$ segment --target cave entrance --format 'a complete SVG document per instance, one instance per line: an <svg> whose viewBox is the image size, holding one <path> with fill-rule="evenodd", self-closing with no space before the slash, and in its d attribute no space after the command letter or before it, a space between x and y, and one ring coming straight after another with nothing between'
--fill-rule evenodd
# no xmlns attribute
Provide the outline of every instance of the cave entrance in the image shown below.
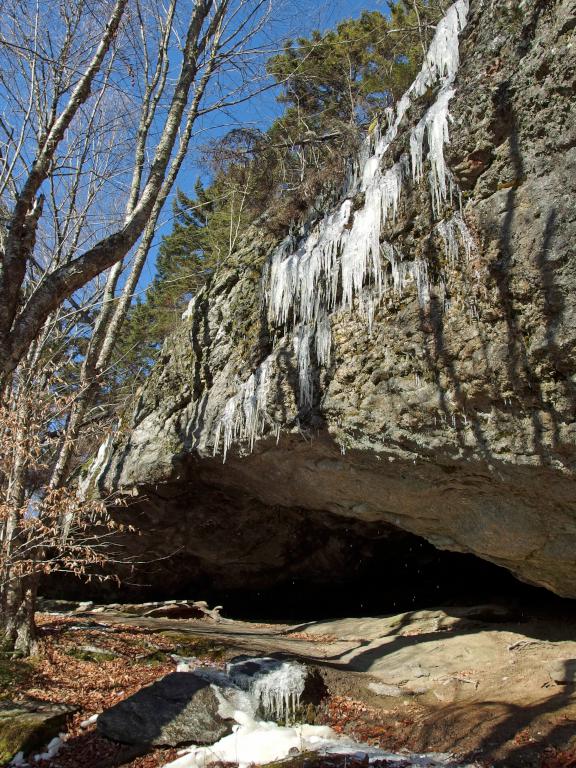
<svg viewBox="0 0 576 768"><path fill-rule="evenodd" d="M508 571L472 555L440 550L424 539L385 522L357 519L322 510L269 506L235 489L229 492L199 482L193 486L151 489L136 503L121 508L126 517L120 521L138 528L139 535L126 534L126 549L138 563L123 576L119 585L114 581L89 585L70 579L51 579L46 596L114 603L174 600L205 600L211 605L223 605L222 615L233 619L260 622L296 623L350 617L374 616L441 607L495 604L510 606L520 617L553 610L576 612L576 601L562 601L547 590L523 584Z"/></svg>
<svg viewBox="0 0 576 768"><path fill-rule="evenodd" d="M547 590L520 582L509 571L471 555L439 550L420 537L405 534L401 544L393 554L387 544L380 553L376 550L371 557L360 563L350 580L343 573L321 574L317 580L292 579L269 588L211 589L204 584L204 591L211 603L224 605L223 615L237 620L290 623L387 614L450 606L499 605L513 610L520 620L536 613L563 610L576 612L575 601L561 599Z"/></svg>

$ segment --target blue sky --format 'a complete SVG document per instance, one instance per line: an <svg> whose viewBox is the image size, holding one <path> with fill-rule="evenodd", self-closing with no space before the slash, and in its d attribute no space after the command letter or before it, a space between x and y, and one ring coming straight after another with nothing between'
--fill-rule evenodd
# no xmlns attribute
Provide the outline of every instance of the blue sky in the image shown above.
<svg viewBox="0 0 576 768"><path fill-rule="evenodd" d="M386 15L388 8L386 0L278 0L277 11L272 24L263 35L263 45L276 45L286 38L308 37L315 28L324 31L333 28L340 22L346 19L359 17L363 11L377 10ZM179 175L177 184L184 192L193 192L194 184L199 175L205 175L198 161L198 147L213 137L223 134L235 125L249 126L266 129L283 108L276 103L277 91L270 90L256 96L248 102L229 111L225 115L213 113L205 123L204 127L206 131L204 141L196 141L197 147L193 147ZM162 236L171 231L171 201L167 200L153 246L136 292L141 293L154 277L156 252Z"/></svg>

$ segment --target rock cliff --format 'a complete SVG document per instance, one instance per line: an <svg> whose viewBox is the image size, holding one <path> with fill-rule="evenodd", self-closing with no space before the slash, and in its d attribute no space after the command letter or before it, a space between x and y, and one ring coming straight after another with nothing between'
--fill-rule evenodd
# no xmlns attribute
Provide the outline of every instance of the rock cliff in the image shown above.
<svg viewBox="0 0 576 768"><path fill-rule="evenodd" d="M143 534L129 545L166 558L157 571L170 581L203 576L225 585L264 585L294 577L328 579L379 553L395 550L414 533L440 549L470 553L508 569L521 580L540 585L564 596L576 597L576 425L576 262L573 251L576 229L575 1L569 0L457 0L439 26L421 74L381 128L368 137L344 187L320 201L306 222L279 245L256 224L188 309L118 434L102 448L90 476L103 492L122 491L135 497L123 513Z"/></svg>

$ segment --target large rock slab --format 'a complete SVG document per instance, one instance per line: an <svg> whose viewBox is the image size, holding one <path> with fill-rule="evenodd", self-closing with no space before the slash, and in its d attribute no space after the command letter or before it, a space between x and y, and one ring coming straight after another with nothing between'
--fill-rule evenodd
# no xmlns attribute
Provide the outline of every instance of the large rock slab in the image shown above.
<svg viewBox="0 0 576 768"><path fill-rule="evenodd" d="M187 743L212 744L232 731L232 721L222 718L218 713L220 704L215 692L208 681L191 672L177 672L168 675L107 710L98 717L97 728L100 733L110 739L127 744L142 745L176 746Z"/></svg>
<svg viewBox="0 0 576 768"><path fill-rule="evenodd" d="M30 700L25 702L14 703L9 701L0 701L0 764L7 764L16 754L21 753L25 756L34 751L39 751L61 732L65 730L68 719L76 711L75 707Z"/></svg>
<svg viewBox="0 0 576 768"><path fill-rule="evenodd" d="M371 334L360 311L335 312L330 315L331 363L321 367L311 358L314 395L311 408L300 404L298 361L291 332L275 326L263 311L262 270L277 244L262 224L246 233L240 248L223 264L162 350L162 355L119 434L99 455L92 482L105 494L119 490L136 494L135 503L118 513L147 533L124 542L129 550L150 545L159 562L176 540L182 549L177 562L188 578L264 585L301 566L304 579L342 570L346 537L333 538L334 527L349 526L357 547L384 529L409 531L441 549L474 554L563 596L576 597L576 423L576 281L574 196L576 179L576 138L573 0L526 0L522 3L470 0L469 22L460 39L460 65L451 106L450 140L444 154L462 194L462 214L474 246L468 256L448 257L437 226L455 210L434 211L426 186L406 181L395 220L388 222L381 236L408 260L424 260L431 284L424 302L415 281L408 281L402 294L390 293L375 308ZM265 430L270 434L249 456L249 444L233 447L225 464L213 456L218 428L228 401L264 360L268 366ZM409 108L387 155L410 154L410 135L430 103L428 94ZM174 561L164 560L166 575L174 571Z"/></svg>

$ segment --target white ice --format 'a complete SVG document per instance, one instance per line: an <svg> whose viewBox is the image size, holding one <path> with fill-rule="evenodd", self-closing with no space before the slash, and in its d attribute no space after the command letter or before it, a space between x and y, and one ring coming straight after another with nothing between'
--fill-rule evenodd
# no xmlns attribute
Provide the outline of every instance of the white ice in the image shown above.
<svg viewBox="0 0 576 768"><path fill-rule="evenodd" d="M189 302L187 307L183 314L182 313L181 319L188 319L192 318L196 299L194 296Z"/></svg>
<svg viewBox="0 0 576 768"><path fill-rule="evenodd" d="M88 727L93 724L96 723L99 716L98 714L94 714L88 718L84 720L80 723L80 728L83 729L89 728Z"/></svg>
<svg viewBox="0 0 576 768"><path fill-rule="evenodd" d="M462 244L466 258L469 259L473 251L474 245L473 238L461 214L457 211L448 219L443 220L437 225L436 229L443 239L444 247L447 259L451 266L455 265L459 257L460 251L460 246L459 241Z"/></svg>
<svg viewBox="0 0 576 768"><path fill-rule="evenodd" d="M44 752L34 755L34 761L45 760L50 760L57 755L62 748L65 744L65 741L63 739L64 734L60 734L60 736L53 738L48 744Z"/></svg>
<svg viewBox="0 0 576 768"><path fill-rule="evenodd" d="M278 725L274 723L253 721L236 727L234 732L209 747L193 747L179 758L168 764L164 768L202 768L214 762L235 763L241 768L246 768L251 764L261 765L282 759L292 754L319 750L335 746L338 737L330 727L322 726L302 725L290 727ZM353 748L350 742L349 749Z"/></svg>
<svg viewBox="0 0 576 768"><path fill-rule="evenodd" d="M304 690L308 673L305 666L295 661L280 661L273 658L263 657L258 659L240 660L236 663L232 662L226 668L233 682L248 692L255 703L264 713L268 717L287 722L295 716L299 707ZM247 664L250 671L245 670Z"/></svg>
<svg viewBox="0 0 576 768"><path fill-rule="evenodd" d="M198 668L194 671L211 684L219 703L218 712L222 718L235 721L232 733L210 746L192 746L183 750L177 759L167 764L163 768L204 768L215 762L233 763L242 768L252 765L260 765L283 759L291 755L312 751L324 754L347 754L371 762L379 760L422 768L455 768L456 764L451 756L446 754L396 754L363 744L337 734L328 726L296 725L282 725L257 719L256 714L259 709L282 719L294 712L304 688L306 669L300 662L279 660L267 657L242 657L228 663L226 672L211 668Z"/></svg>
<svg viewBox="0 0 576 768"><path fill-rule="evenodd" d="M263 275L263 294L269 321L274 328L293 332L293 347L298 369L300 407L310 407L312 400L311 353L315 354L317 365L329 365L331 348L330 316L336 312L357 310L365 317L370 334L377 305L390 286L399 294L412 282L416 284L420 306L430 301L427 268L423 261L404 261L390 244L381 243L382 229L397 216L405 180L412 166L412 178L418 182L423 178L425 160L429 161L429 175L433 209L437 217L446 202L451 200L453 182L444 157L444 147L448 139L449 107L459 63L459 35L466 25L470 0L457 0L438 24L421 70L395 108L387 111L385 128L375 130L368 136L351 168L344 186L345 199L299 238L288 236L272 255ZM216 430L214 449L216 454L223 432L224 458L233 440L249 439L251 446L261 434L266 421L258 389L267 395L267 387L250 378L227 403ZM435 101L412 130L410 141L410 159L406 154L386 169L386 155L414 99L439 86ZM242 415L241 406L249 391L252 404L246 417ZM392 280L384 273L382 255L389 262ZM361 205L355 209L356 200L361 200ZM429 150L424 157L425 142Z"/></svg>
<svg viewBox="0 0 576 768"><path fill-rule="evenodd" d="M222 437L223 445L223 460L225 460L229 449L233 442L239 440L247 440L252 451L254 442L268 419L266 409L269 387L269 363L266 359L256 370L239 388L236 394L227 401L223 414L217 423L214 442L214 456L218 451Z"/></svg>

